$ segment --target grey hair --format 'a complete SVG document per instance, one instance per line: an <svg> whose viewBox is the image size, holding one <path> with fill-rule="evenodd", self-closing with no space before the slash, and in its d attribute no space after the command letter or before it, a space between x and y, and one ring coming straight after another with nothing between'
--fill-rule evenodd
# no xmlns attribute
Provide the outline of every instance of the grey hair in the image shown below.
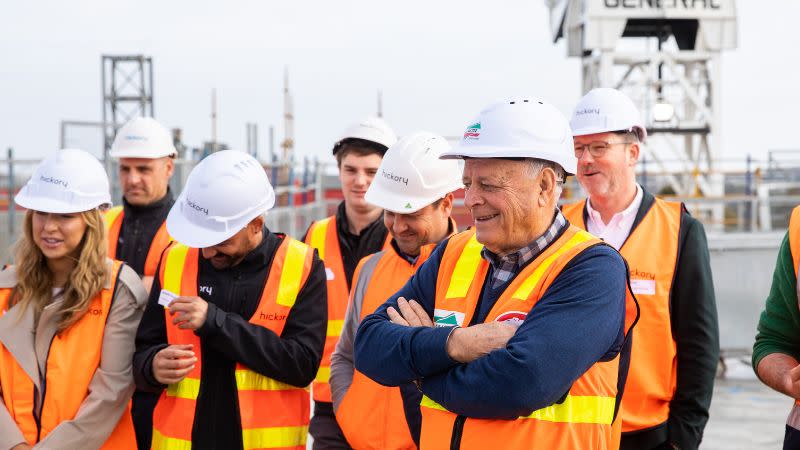
<svg viewBox="0 0 800 450"><path fill-rule="evenodd" d="M533 158L526 158L525 162L527 163L527 175L532 179L538 177L545 168L549 168L555 172L556 178L556 185L554 191L555 202L558 202L561 195L566 176L565 170L558 164L554 162L546 160Z"/></svg>

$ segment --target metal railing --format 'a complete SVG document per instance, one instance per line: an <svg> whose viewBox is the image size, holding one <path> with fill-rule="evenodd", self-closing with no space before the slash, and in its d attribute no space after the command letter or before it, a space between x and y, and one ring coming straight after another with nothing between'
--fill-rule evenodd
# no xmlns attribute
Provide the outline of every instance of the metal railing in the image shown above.
<svg viewBox="0 0 800 450"><path fill-rule="evenodd" d="M316 160L306 158L301 161L279 161L263 164L276 193L276 206L267 213L267 225L270 230L281 232L300 239L311 222L325 216L328 210L323 188L323 166ZM5 159L0 159L0 263L10 263L13 256L13 245L21 234L24 210L14 203L14 196L27 180L40 160L36 159L15 159L13 149L8 148ZM176 195L180 192L189 174L198 161L183 159L176 159L174 173L169 185ZM116 163L111 162L109 171L112 188L112 201L116 204L121 204L122 195L116 175L118 168Z"/></svg>

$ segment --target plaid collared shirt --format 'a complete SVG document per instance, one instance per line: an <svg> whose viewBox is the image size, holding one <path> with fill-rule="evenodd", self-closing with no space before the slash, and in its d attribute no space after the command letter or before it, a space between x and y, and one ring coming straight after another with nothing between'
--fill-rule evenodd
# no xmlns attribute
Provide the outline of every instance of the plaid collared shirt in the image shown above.
<svg viewBox="0 0 800 450"><path fill-rule="evenodd" d="M512 253L501 257L483 247L481 256L488 261L493 268L492 283L492 289L496 289L506 283L514 277L525 264L540 254L561 232L567 225L567 221L560 211L558 210L551 225L543 234L528 245Z"/></svg>

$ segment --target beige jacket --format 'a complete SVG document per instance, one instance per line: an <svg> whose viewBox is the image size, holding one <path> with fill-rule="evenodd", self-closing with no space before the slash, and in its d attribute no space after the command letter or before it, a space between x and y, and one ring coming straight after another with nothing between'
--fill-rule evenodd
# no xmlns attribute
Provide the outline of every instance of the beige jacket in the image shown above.
<svg viewBox="0 0 800 450"><path fill-rule="evenodd" d="M33 448L39 449L99 449L116 426L134 391L132 364L135 334L146 304L147 294L137 274L129 266L124 266L121 271L115 299L108 317L103 339L100 364L89 386L89 393L83 402L75 418L61 423ZM20 309L13 307L5 314L0 317L0 341L14 356L22 368L34 381L37 392L41 392L42 379L40 374L44 374L49 345L56 332L56 313L59 299L44 308L35 330L33 310L29 309L20 315ZM26 441L4 404L0 390L0 450L7 450ZM0 288L13 288L17 282L14 268L0 272ZM40 412L42 404L36 404L35 409ZM49 391L47 395L59 395ZM110 280L105 287L110 288Z"/></svg>

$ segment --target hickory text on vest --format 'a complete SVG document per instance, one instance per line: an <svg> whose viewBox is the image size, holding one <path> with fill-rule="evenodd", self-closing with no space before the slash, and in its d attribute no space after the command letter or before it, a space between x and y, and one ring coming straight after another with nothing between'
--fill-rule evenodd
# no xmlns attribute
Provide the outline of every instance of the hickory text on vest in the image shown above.
<svg viewBox="0 0 800 450"><path fill-rule="evenodd" d="M284 314L272 313L264 312L260 312L259 318L263 320L277 320L281 321L286 319L287 316Z"/></svg>

